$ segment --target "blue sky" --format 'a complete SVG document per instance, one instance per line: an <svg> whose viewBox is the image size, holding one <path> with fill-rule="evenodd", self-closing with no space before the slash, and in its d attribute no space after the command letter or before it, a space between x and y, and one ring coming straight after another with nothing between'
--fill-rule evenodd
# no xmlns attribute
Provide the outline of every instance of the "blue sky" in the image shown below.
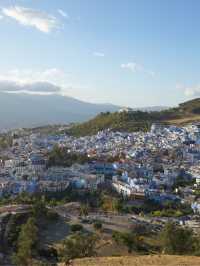
<svg viewBox="0 0 200 266"><path fill-rule="evenodd" d="M0 68L0 90L6 82L13 82L24 86L28 83L49 82L61 88L58 92L91 102L104 102L134 107L160 105L175 105L183 101L200 96L200 15L200 1L194 0L79 0L0 0L0 32L1 36L0 49L1 53Z"/></svg>

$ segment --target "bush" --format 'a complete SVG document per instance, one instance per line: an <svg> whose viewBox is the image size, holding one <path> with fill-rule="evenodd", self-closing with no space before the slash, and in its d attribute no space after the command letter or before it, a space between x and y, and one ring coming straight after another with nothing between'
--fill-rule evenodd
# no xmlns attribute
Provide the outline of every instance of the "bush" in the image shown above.
<svg viewBox="0 0 200 266"><path fill-rule="evenodd" d="M68 148L67 147L63 148L58 147L60 146L55 146L52 151L48 154L48 161L47 163L48 167L54 166L58 166L69 167L75 163L83 164L88 162L89 160L87 154L74 153L68 152Z"/></svg>
<svg viewBox="0 0 200 266"><path fill-rule="evenodd" d="M82 231L83 230L83 226L80 224L72 224L70 227L71 231L74 232Z"/></svg>
<svg viewBox="0 0 200 266"><path fill-rule="evenodd" d="M150 231L148 227L144 224L140 223L136 223L136 224L131 225L131 231L137 236L141 236L142 234L142 236L150 234Z"/></svg>
<svg viewBox="0 0 200 266"><path fill-rule="evenodd" d="M177 255L194 254L197 250L199 246L199 242L197 238L194 236L193 231L188 228L183 228L173 223L167 223L164 228L161 234L162 244L164 252L168 254Z"/></svg>
<svg viewBox="0 0 200 266"><path fill-rule="evenodd" d="M47 219L51 221L57 221L59 219L59 215L55 212L51 211L48 211L47 214Z"/></svg>
<svg viewBox="0 0 200 266"><path fill-rule="evenodd" d="M35 219L41 219L42 217L46 217L47 213L47 209L44 201L38 198L34 203L32 207L33 217L34 215Z"/></svg>
<svg viewBox="0 0 200 266"><path fill-rule="evenodd" d="M94 229L97 230L101 230L102 228L102 222L100 221L95 221L93 225Z"/></svg>
<svg viewBox="0 0 200 266"><path fill-rule="evenodd" d="M51 247L46 247L48 248L42 248L38 250L38 254L39 256L49 260L52 259L57 260L57 254L58 256L57 251L55 248Z"/></svg>
<svg viewBox="0 0 200 266"><path fill-rule="evenodd" d="M77 258L90 257L95 255L95 248L97 240L97 239L96 235L92 234L75 233L75 234L72 235L68 237L64 240L62 244L63 244L59 251L59 256L61 261L67 263L71 260Z"/></svg>
<svg viewBox="0 0 200 266"><path fill-rule="evenodd" d="M152 215L155 217L161 217L162 216L162 212L158 210L153 212L152 211Z"/></svg>
<svg viewBox="0 0 200 266"><path fill-rule="evenodd" d="M116 243L125 245L128 249L129 254L130 253L134 250L138 250L139 246L140 248L139 238L135 235L132 233L125 232L121 233L123 232L118 232L116 231L115 233L114 231L112 236Z"/></svg>
<svg viewBox="0 0 200 266"><path fill-rule="evenodd" d="M162 210L155 211L151 214L155 217L180 217L184 215L184 214L181 210L169 209L164 209Z"/></svg>

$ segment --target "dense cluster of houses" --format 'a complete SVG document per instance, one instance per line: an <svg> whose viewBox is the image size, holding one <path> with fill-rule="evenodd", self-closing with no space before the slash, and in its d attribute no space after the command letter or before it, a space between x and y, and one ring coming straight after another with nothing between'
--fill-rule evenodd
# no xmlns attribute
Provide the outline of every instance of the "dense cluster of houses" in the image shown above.
<svg viewBox="0 0 200 266"><path fill-rule="evenodd" d="M70 185L77 189L91 189L95 190L99 185L108 184L119 193L125 197L134 197L143 198L148 197L157 200L173 199L187 200L187 192L181 199L173 188L178 178L184 181L195 180L195 185L197 189L200 184L200 126L194 124L183 127L169 126L164 126L160 124L153 124L149 132L136 132L132 133L122 132L115 132L109 130L102 131L95 135L77 138L65 134L49 135L26 133L15 134L12 147L2 150L0 153L1 158L3 158L0 162L0 196L7 194L15 195L25 191L31 193L38 191L41 192L57 192L66 190ZM91 159L91 163L86 163L82 165L75 164L70 167L47 167L47 153L52 150L55 145L67 148L69 152L86 154ZM193 201L192 205L197 212L198 203Z"/></svg>

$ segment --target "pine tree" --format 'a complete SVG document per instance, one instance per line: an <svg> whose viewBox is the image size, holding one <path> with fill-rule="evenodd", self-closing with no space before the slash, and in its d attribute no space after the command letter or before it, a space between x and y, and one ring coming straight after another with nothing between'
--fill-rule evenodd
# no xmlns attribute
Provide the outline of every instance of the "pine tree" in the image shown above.
<svg viewBox="0 0 200 266"><path fill-rule="evenodd" d="M31 261L36 251L37 239L37 235L38 231L37 227L35 223L35 219L31 217L27 220L26 224L22 225L20 233L18 238L17 247L17 252L14 254L13 259L13 260L16 265L23 266L31 265Z"/></svg>

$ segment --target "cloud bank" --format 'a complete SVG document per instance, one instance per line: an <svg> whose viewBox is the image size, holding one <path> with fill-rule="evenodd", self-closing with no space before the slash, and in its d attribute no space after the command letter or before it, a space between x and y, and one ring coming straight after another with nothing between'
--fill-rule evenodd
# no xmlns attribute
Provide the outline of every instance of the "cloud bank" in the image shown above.
<svg viewBox="0 0 200 266"><path fill-rule="evenodd" d="M6 92L9 93L20 93L39 94L52 94L59 93L61 88L53 84L46 82L37 82L30 84L22 84L17 82L11 81L0 81L0 91Z"/></svg>
<svg viewBox="0 0 200 266"><path fill-rule="evenodd" d="M41 70L42 71L36 70L38 71L28 69L24 70L15 69L3 72L0 73L0 81L10 81L21 84L31 84L37 82L49 82L55 84L59 86L64 86L67 82L69 78L69 74L62 70L57 68L47 68L49 69Z"/></svg>
<svg viewBox="0 0 200 266"><path fill-rule="evenodd" d="M62 89L69 86L69 75L62 70L57 68L50 68L42 71L26 70L22 70L16 69L5 72L0 74L0 91L9 92L15 92L20 93L18 92L39 93L58 93L62 94L63 93Z"/></svg>

